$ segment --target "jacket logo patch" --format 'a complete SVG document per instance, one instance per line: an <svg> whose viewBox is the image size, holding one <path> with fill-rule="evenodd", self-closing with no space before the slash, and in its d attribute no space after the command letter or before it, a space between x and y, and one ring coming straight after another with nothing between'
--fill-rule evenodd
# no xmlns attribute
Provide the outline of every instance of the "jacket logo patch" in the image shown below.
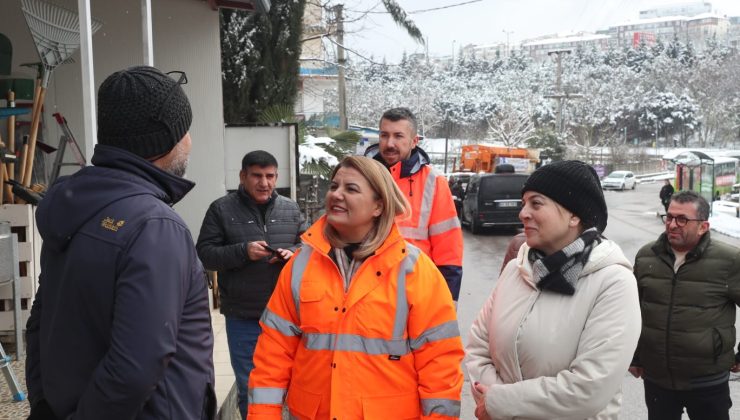
<svg viewBox="0 0 740 420"><path fill-rule="evenodd" d="M106 218L102 220L101 225L103 228L116 232L125 224L125 220L115 221L113 218L107 217Z"/></svg>

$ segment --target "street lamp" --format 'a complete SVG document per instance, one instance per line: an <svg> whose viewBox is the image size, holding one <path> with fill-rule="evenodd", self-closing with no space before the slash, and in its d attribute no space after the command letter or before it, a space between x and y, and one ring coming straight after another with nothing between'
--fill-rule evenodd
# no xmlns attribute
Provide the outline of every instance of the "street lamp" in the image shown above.
<svg viewBox="0 0 740 420"><path fill-rule="evenodd" d="M515 32L513 31L502 30L503 33L506 34L506 57L509 57L509 36Z"/></svg>
<svg viewBox="0 0 740 420"><path fill-rule="evenodd" d="M451 63L451 68L453 68L454 70L455 64L455 48L456 40L453 40L452 42L452 46Z"/></svg>

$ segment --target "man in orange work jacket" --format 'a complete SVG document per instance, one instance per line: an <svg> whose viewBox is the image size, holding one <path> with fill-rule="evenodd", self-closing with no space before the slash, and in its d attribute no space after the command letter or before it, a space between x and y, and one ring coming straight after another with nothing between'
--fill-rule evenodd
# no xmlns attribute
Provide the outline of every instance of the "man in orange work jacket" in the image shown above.
<svg viewBox="0 0 740 420"><path fill-rule="evenodd" d="M432 168L427 153L418 147L417 124L414 114L407 108L393 108L383 114L380 121L379 143L368 148L364 155L376 159L388 168L393 178L411 205L412 215L408 220L398 221L401 233L406 240L423 250L433 261L444 277L455 302L458 301L462 277L463 241L461 227L450 190L446 179Z"/></svg>

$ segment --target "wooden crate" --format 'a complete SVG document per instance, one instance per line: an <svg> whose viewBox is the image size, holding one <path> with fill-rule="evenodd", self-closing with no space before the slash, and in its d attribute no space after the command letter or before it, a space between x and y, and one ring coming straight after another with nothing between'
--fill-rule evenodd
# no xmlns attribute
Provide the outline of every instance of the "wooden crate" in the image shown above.
<svg viewBox="0 0 740 420"><path fill-rule="evenodd" d="M0 221L10 222L12 233L16 234L18 238L19 270L21 279L21 312L23 328L26 324L38 285L38 276L40 272L40 261L41 239L36 228L34 213L36 208L27 204L5 204L0 207ZM11 285L0 286L0 335L12 334L15 330L13 315L13 289Z"/></svg>

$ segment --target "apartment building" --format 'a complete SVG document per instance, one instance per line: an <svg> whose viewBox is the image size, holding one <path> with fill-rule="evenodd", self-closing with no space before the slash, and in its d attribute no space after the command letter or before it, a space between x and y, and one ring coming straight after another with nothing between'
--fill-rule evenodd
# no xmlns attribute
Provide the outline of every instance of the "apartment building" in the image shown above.
<svg viewBox="0 0 740 420"><path fill-rule="evenodd" d="M697 51L702 51L708 40L715 39L721 42L728 42L732 24L730 18L717 12L710 2L692 2L668 5L640 11L638 20L625 22L612 26L609 31L614 38L616 46L623 47L636 46L643 42L649 45L659 40L663 42L669 42L676 39L686 43L690 42Z"/></svg>
<svg viewBox="0 0 740 420"><path fill-rule="evenodd" d="M639 19L650 19L673 16L683 16L690 17L706 13L711 13L713 9L711 2L691 2L687 3L677 3L639 11Z"/></svg>
<svg viewBox="0 0 740 420"><path fill-rule="evenodd" d="M505 43L497 43L493 44L482 45L468 44L462 48L462 54L464 58L468 58L474 56L478 59L482 60L491 61L498 59L502 59L508 55L510 51Z"/></svg>
<svg viewBox="0 0 740 420"><path fill-rule="evenodd" d="M323 36L331 31L324 18L324 8L314 2L306 2L303 19L303 41L301 54L298 93L294 110L295 114L307 120L318 117L320 126L325 123L326 117L324 106L324 97L327 90L336 89L338 76L337 66L329 60Z"/></svg>
<svg viewBox="0 0 740 420"><path fill-rule="evenodd" d="M534 61L543 61L548 58L548 54L553 51L570 49L573 50L580 48L587 49L594 49L604 51L609 48L612 36L605 34L597 34L582 32L576 34L566 35L552 35L524 41L521 46L523 52L531 57Z"/></svg>
<svg viewBox="0 0 740 420"><path fill-rule="evenodd" d="M728 30L728 45L736 49L740 49L740 16L729 17L730 26Z"/></svg>
<svg viewBox="0 0 740 420"><path fill-rule="evenodd" d="M702 50L708 40L715 39L721 42L727 40L731 24L729 18L713 13L706 13L694 16L687 20L687 37L698 50Z"/></svg>

